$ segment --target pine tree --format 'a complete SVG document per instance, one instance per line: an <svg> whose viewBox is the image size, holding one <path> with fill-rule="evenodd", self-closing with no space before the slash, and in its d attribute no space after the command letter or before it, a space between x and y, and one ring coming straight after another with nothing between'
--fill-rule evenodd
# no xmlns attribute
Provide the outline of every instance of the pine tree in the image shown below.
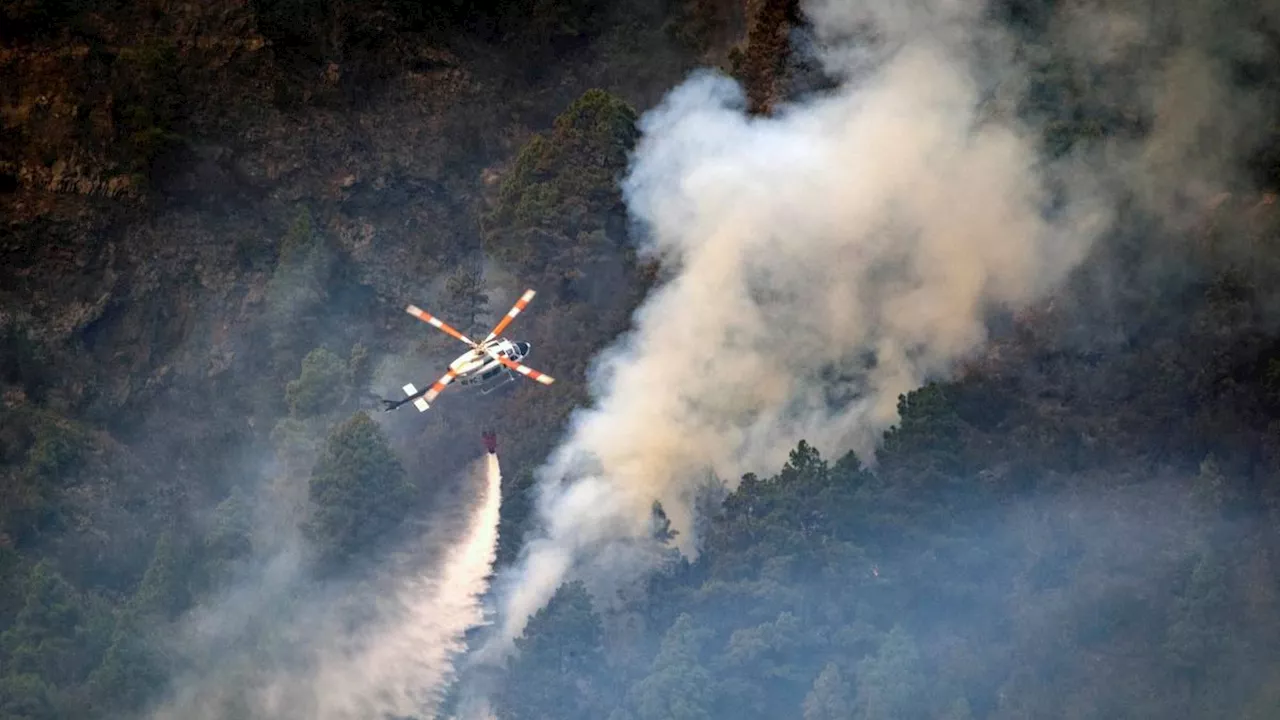
<svg viewBox="0 0 1280 720"><path fill-rule="evenodd" d="M164 532L157 541L152 559L130 604L130 609L144 618L152 617L158 620L170 620L189 605L191 599L187 581L187 563L183 553L170 532Z"/></svg>
<svg viewBox="0 0 1280 720"><path fill-rule="evenodd" d="M37 674L11 674L0 678L0 717L10 720L55 720L59 717L52 694L52 690Z"/></svg>
<svg viewBox="0 0 1280 720"><path fill-rule="evenodd" d="M606 664L602 648L603 628L589 595L581 582L571 582L562 586L544 608L531 617L522 637L515 640L518 656L510 665L509 678L496 702L500 716L506 720L557 720L568 717L604 717L603 681Z"/></svg>
<svg viewBox="0 0 1280 720"><path fill-rule="evenodd" d="M350 375L348 365L337 355L324 348L317 348L308 353L302 362L299 376L287 385L285 395L292 415L301 419L330 411L344 402L349 392L348 379Z"/></svg>
<svg viewBox="0 0 1280 720"><path fill-rule="evenodd" d="M242 492L237 488L215 508L210 526L204 535L202 544L205 580L211 586L215 587L227 577L236 561L248 555L252 550L251 511L247 500Z"/></svg>
<svg viewBox="0 0 1280 720"><path fill-rule="evenodd" d="M845 720L853 716L853 707L850 701L851 689L849 685L843 678L836 663L828 663L816 679L803 704L803 720Z"/></svg>
<svg viewBox="0 0 1280 720"><path fill-rule="evenodd" d="M636 111L622 99L600 89L588 90L556 118L552 132L534 137L524 146L502 184L494 211L486 218L485 251L501 261L522 265L525 272L546 272L569 276L594 256L610 247L608 218L621 210L621 198L615 179L626 168L629 154L637 138Z"/></svg>
<svg viewBox="0 0 1280 720"><path fill-rule="evenodd" d="M663 638L660 649L651 666L649 675L634 686L629 695L639 720L711 720L714 703L712 676L699 660L700 652L710 633L696 627L690 614L681 614Z"/></svg>
<svg viewBox="0 0 1280 720"><path fill-rule="evenodd" d="M86 656L86 648L82 645L89 619L81 597L48 562L41 562L32 569L25 584L24 601L14 626L0 636L0 665L11 675L32 674L51 686L69 685L82 679L95 660Z"/></svg>
<svg viewBox="0 0 1280 720"><path fill-rule="evenodd" d="M414 487L405 480L405 472L380 430L367 414L362 412L354 415L330 434L311 477L309 493L313 506L313 517L305 528L311 539L328 559L341 559L372 548L378 540L397 527L404 519L414 495Z"/></svg>
<svg viewBox="0 0 1280 720"><path fill-rule="evenodd" d="M858 666L856 717L868 720L883 718L910 718L923 717L920 694L923 687L923 681L919 667L919 653L914 641L901 627L896 626L885 638L876 654L863 660Z"/></svg>

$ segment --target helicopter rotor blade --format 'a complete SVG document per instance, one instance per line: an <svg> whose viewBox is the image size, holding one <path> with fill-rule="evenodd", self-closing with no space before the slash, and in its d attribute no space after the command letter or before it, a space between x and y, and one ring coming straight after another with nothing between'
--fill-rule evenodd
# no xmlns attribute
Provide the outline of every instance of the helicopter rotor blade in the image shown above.
<svg viewBox="0 0 1280 720"><path fill-rule="evenodd" d="M472 347L478 347L477 343L464 335L438 318L413 305L409 305L406 309L406 312L415 317L463 342Z"/></svg>
<svg viewBox="0 0 1280 720"><path fill-rule="evenodd" d="M498 324L485 339L483 342L486 343L499 336L504 329L509 326L515 318L533 299L536 294L534 290L528 288Z"/></svg>
<svg viewBox="0 0 1280 720"><path fill-rule="evenodd" d="M451 367L444 375L426 390L421 392L411 383L405 385L402 389L406 396L405 400L398 401L383 400L387 411L394 410L404 403L411 401L420 412L424 412L429 408L432 401L457 377L457 372Z"/></svg>
<svg viewBox="0 0 1280 720"><path fill-rule="evenodd" d="M429 403L435 399L457 376L458 372L451 367L423 396L424 400Z"/></svg>

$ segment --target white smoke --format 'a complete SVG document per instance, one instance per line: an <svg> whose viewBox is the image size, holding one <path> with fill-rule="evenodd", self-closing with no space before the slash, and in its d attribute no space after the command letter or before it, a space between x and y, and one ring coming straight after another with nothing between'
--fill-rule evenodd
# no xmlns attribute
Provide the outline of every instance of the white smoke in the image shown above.
<svg viewBox="0 0 1280 720"><path fill-rule="evenodd" d="M239 637L240 650L211 671L207 681L188 679L168 702L151 715L156 720L175 718L216 718L238 713L253 717L353 720L376 717L432 716L454 674L453 659L464 650L464 633L485 623L481 602L496 558L501 497L501 471L496 455L488 454L481 468L481 488L460 531L455 523L439 523L437 530L425 533L415 549L440 547L440 533L453 533L457 539L444 552L440 561L427 567L410 556L402 564L418 568L405 576L404 567L385 568L384 577L362 588L341 587L331 592L311 591L282 627L272 627L272 637ZM272 598L297 590L296 571ZM253 618L253 608L245 608L248 617Z"/></svg>
<svg viewBox="0 0 1280 720"><path fill-rule="evenodd" d="M869 460L881 433L896 420L897 397L947 373L985 341L988 314L1025 307L1058 287L1108 225L1109 210L1086 192L1093 178L1071 164L1045 165L1036 148L1038 135L990 104L989 72L975 72L973 4L937 3L934 12L852 13L845 4L825 3L813 17L830 66L848 73L838 92L780 109L769 118L746 116L742 91L733 81L711 73L696 74L641 119L642 137L623 187L631 213L645 230L642 252L660 259L670 277L635 313L634 330L597 359L593 381L594 407L575 416L569 436L540 473L539 517L545 533L529 542L518 565L502 577L504 627L485 649L485 657L497 660L574 567L589 564L589 574L617 571L623 551L648 534L651 503L659 499L674 523L685 551L694 552L692 494L709 471L725 479L778 466L798 440L806 439L830 455L853 449ZM848 38L868 22L880 23L878 52L854 52ZM1001 50L983 30L984 62Z"/></svg>
<svg viewBox="0 0 1280 720"><path fill-rule="evenodd" d="M449 682L454 678L453 661L465 648L464 633L484 623L480 598L488 590L488 581L496 556L501 495L501 473L497 455L487 453L484 467L485 487L462 540L447 553L443 563L436 571L407 580L394 596L395 609L388 613L381 631L366 638L357 652L338 658L329 658L313 679L319 720L352 720L373 717L405 717L421 713L432 717Z"/></svg>

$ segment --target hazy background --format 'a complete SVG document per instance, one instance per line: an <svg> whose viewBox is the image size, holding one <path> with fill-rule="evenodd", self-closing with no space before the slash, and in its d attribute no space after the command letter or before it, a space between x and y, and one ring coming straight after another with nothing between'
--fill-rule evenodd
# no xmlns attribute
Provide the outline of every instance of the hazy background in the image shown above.
<svg viewBox="0 0 1280 720"><path fill-rule="evenodd" d="M430 717L435 703L503 718L1264 716L1275 708L1275 358L1273 218L1275 9L1268 4L1172 3L554 2L474 8L397 2L217 2L197 8L154 2L12 3L0 10L4 77L0 204L6 221L0 546L0 714L15 717ZM527 286L540 293L509 333L535 345L529 364L558 378L550 388L519 381L488 397L449 390L427 414L374 412L406 382L428 385L464 347L402 312L410 302L482 336ZM504 470L476 465L483 427L498 429Z"/></svg>

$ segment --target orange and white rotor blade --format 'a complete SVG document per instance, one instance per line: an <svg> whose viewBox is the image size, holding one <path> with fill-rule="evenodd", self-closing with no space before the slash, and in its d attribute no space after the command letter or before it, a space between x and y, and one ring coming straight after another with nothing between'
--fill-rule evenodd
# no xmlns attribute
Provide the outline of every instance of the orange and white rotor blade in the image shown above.
<svg viewBox="0 0 1280 720"><path fill-rule="evenodd" d="M409 305L406 309L406 312L454 337L475 348L476 343L449 325L438 318L413 305Z"/></svg>
<svg viewBox="0 0 1280 720"><path fill-rule="evenodd" d="M550 376L516 362L486 348L486 352L492 357L496 359L503 365L544 385L549 385L555 382L554 378Z"/></svg>
<svg viewBox="0 0 1280 720"><path fill-rule="evenodd" d="M423 396L424 400L429 403L435 399L457 376L457 371L451 368L437 382L433 384Z"/></svg>
<svg viewBox="0 0 1280 720"><path fill-rule="evenodd" d="M429 409L431 403L457 375L456 371L451 368L427 390L420 394L412 384L405 385L403 389L408 397L406 401L412 400L413 405L422 413Z"/></svg>
<svg viewBox="0 0 1280 720"><path fill-rule="evenodd" d="M488 342L499 336L501 333L532 300L536 294L533 289L527 289L523 294L483 342Z"/></svg>

